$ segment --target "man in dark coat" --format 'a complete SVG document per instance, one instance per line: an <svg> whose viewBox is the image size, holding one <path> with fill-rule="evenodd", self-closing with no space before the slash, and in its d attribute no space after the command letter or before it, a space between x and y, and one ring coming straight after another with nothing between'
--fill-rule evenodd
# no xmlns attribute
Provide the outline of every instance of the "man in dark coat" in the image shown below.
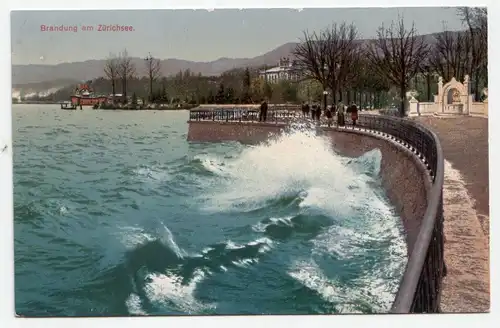
<svg viewBox="0 0 500 328"><path fill-rule="evenodd" d="M264 100L263 100L260 107L259 120L259 122L265 122L267 119L267 115L268 105L266 101Z"/></svg>
<svg viewBox="0 0 500 328"><path fill-rule="evenodd" d="M302 107L302 113L303 115L301 116L305 117L306 115L306 102L303 102Z"/></svg>
<svg viewBox="0 0 500 328"><path fill-rule="evenodd" d="M333 114L331 108L327 108L325 112L325 117L326 115L328 127L331 127L333 120Z"/></svg>
<svg viewBox="0 0 500 328"><path fill-rule="evenodd" d="M316 114L316 120L319 121L321 117L322 110L321 109L321 105L317 105Z"/></svg>
<svg viewBox="0 0 500 328"><path fill-rule="evenodd" d="M310 110L310 106L309 103L306 103L305 106L305 117L308 117L309 115Z"/></svg>

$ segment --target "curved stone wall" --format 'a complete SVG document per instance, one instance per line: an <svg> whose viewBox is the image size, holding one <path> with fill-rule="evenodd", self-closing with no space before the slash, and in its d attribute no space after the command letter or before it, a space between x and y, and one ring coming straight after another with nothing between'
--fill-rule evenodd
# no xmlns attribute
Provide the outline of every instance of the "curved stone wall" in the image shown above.
<svg viewBox="0 0 500 328"><path fill-rule="evenodd" d="M190 141L213 142L232 141L238 141L244 143L257 143L267 140L269 136L280 132L287 126L283 124L263 123L245 123L229 122L195 121L190 121L187 139Z"/></svg>
<svg viewBox="0 0 500 328"><path fill-rule="evenodd" d="M427 207L427 201L431 183L427 170L418 157L398 143L373 133L350 129L323 128L324 134L331 138L333 148L341 155L351 157L357 157L368 151L379 148L382 155L381 168L380 172L382 184L390 201L395 207L397 212L401 217L407 236L408 252L410 253L417 238L421 222ZM243 123L229 122L225 123L205 121L189 121L188 140L203 142L238 141L244 143L257 143L266 140L269 136L281 133L287 126L268 123Z"/></svg>

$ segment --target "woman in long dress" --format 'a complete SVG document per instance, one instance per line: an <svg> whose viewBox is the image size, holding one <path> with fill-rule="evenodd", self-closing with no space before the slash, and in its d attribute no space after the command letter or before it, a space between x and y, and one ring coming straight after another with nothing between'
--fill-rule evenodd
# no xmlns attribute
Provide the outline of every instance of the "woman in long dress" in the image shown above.
<svg viewBox="0 0 500 328"><path fill-rule="evenodd" d="M352 103L351 108L351 117L353 125L354 126L355 126L358 119L358 109L355 103Z"/></svg>

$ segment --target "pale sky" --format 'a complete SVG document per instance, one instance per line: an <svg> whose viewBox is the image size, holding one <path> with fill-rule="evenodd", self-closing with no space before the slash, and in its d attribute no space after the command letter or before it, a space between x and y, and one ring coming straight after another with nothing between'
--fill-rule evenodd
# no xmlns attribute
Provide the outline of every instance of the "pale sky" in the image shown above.
<svg viewBox="0 0 500 328"><path fill-rule="evenodd" d="M464 29L455 8L435 8L401 8L305 9L301 11L290 9L262 9L228 10L220 9L210 12L203 10L68 11L16 11L11 14L12 56L12 64L55 64L63 62L73 62L106 58L110 52L118 52L126 48L131 56L145 57L149 51L154 56L161 59L174 58L196 61L212 61L221 57L240 58L254 57L267 52L287 42L296 42L304 30L317 31L334 22L354 22L362 38L370 38L375 36L377 27L383 23L387 25L401 13L409 27L413 20L420 35L442 31L444 21L449 31ZM97 32L98 24L116 24L133 26L134 32ZM40 32L41 24L48 25L78 26L78 32ZM93 32L85 32L81 30L82 25L95 27Z"/></svg>

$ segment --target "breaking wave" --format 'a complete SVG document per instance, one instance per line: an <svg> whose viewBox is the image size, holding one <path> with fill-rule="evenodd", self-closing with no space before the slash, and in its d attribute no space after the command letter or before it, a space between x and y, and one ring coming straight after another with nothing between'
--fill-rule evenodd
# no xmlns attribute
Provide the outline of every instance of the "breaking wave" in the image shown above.
<svg viewBox="0 0 500 328"><path fill-rule="evenodd" d="M117 122L115 129L106 129L106 136L122 143L98 142L99 137L96 133L88 147L72 151L70 139L59 151L53 149L47 159L42 151L49 146L42 143L38 154L41 167L17 165L15 215L16 225L16 308L18 313L26 315L134 315L195 314L263 314L372 313L388 312L406 265L406 245L401 223L380 186L379 176L381 157L380 150L373 150L357 158L346 158L334 152L329 141L307 126L297 126L281 136L255 146L244 146L236 143L218 144L187 144L183 138L171 140L172 148L167 155L154 150L164 148L166 126L158 125L146 140L142 131L136 137L132 129L121 129L123 122ZM34 145L18 145L18 153L35 154ZM80 154L85 154L86 163L100 163L106 150L106 165L82 165ZM49 280L34 284L41 271ZM34 184L36 174L45 176L43 184ZM57 134L63 143L72 134ZM79 122L67 128L77 129ZM87 141L81 137L81 148ZM28 232L31 237L18 237Z"/></svg>

